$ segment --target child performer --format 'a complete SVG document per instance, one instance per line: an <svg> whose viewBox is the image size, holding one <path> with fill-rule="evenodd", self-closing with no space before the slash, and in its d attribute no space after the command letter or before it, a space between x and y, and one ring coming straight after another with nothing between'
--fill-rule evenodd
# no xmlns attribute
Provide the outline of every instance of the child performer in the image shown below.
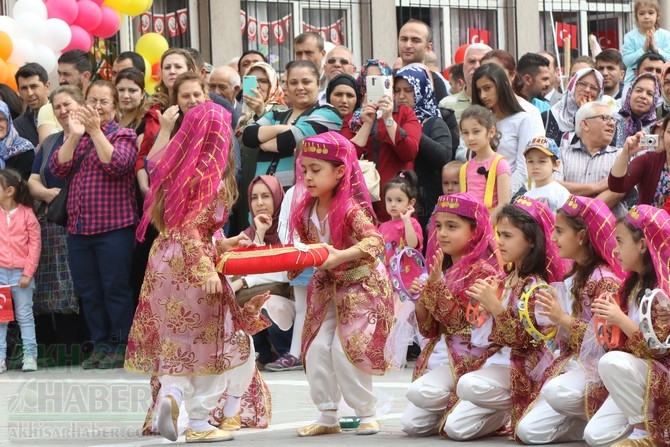
<svg viewBox="0 0 670 447"><path fill-rule="evenodd" d="M548 376L553 378L544 384L539 397L517 426L517 436L524 444L546 444L581 441L586 424L606 398L607 393L597 374L597 358L601 351L592 328L585 337L592 319L591 303L604 292L617 293L623 274L613 254L616 243L614 232L616 219L606 204L600 200L576 196L570 196L567 202L558 210L552 237L562 258L573 260L573 266L564 281L565 295L569 297L569 302L563 302L555 296L544 290L538 291L536 298L536 313L548 318L559 327L560 355L548 369Z"/></svg>
<svg viewBox="0 0 670 447"><path fill-rule="evenodd" d="M480 367L499 347L473 347L470 343L470 325L466 319L466 308L469 300L465 293L475 280L500 275L502 271L489 212L485 205L467 193L458 193L440 197L431 219L430 235L428 252L431 260L430 276L424 287L417 279L411 292L421 290L421 295L416 304L416 312L421 334L429 340L416 363L413 380L406 395L410 402L401 420L403 431L411 436L427 436L437 433L440 423L458 399L455 392L456 380L464 374Z"/></svg>
<svg viewBox="0 0 670 447"><path fill-rule="evenodd" d="M490 343L500 345L502 349L489 358L481 369L462 376L457 385L457 395L461 400L447 417L444 429L448 437L455 440L468 440L488 435L503 427L511 417L513 435L519 421L529 406L537 397L544 380L544 369L553 361L553 355L545 345L541 337L547 332L550 321L538 321L535 309L538 286L546 286L548 282L556 282L562 279L566 270L565 262L559 258L557 248L550 239L555 217L547 205L522 195L512 204L503 206L497 218L498 243L503 261L510 264L504 290L499 300L496 286L478 278L468 291L468 295L479 303L493 319L489 334L480 334L475 329L471 335L474 346L486 346ZM526 319L521 319L520 304L528 310ZM540 329L532 333L523 328L530 325ZM479 329L487 328L486 324Z"/></svg>
<svg viewBox="0 0 670 447"><path fill-rule="evenodd" d="M361 420L355 434L363 435L376 434L381 426L376 417L376 398L372 391L372 376L384 374L387 364L383 350L393 321L393 307L389 280L385 268L377 259L383 250L383 240L377 230L368 191L351 142L336 132L328 132L304 139L296 161L297 179L294 193L289 234L297 233L303 243L328 243L329 258L317 269L308 286L307 306L302 341L303 362L305 366L311 397L320 412L317 422L298 429L298 436L314 436L341 432L337 412L341 395Z"/></svg>
<svg viewBox="0 0 670 447"><path fill-rule="evenodd" d="M667 429L670 419L670 382L667 377L670 364L670 354L650 349L639 327L641 316L640 302L646 289L661 288L667 295L670 289L670 217L665 211L646 205L636 205L616 225L617 252L623 270L629 272L618 293L623 309L618 306L614 300L597 299L593 304L594 314L619 327L627 339L622 348L605 353L598 363L598 371L610 395L586 427L584 438L590 446L614 446L621 447L670 445L670 436ZM653 306L651 310L653 329L660 340L665 340L670 333L668 322L659 318L660 306Z"/></svg>

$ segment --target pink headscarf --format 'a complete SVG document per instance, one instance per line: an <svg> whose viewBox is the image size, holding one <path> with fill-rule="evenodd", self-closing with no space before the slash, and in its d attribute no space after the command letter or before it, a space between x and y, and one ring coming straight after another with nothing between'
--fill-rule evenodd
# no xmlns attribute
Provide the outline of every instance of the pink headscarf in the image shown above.
<svg viewBox="0 0 670 447"><path fill-rule="evenodd" d="M296 230L302 240L308 240L305 234L299 231L304 228L304 223L308 221L311 208L314 201L305 186L305 178L302 168L302 157L309 157L343 164L346 170L343 177L335 189L335 193L329 209L328 220L332 243L335 248L342 249L348 248L350 237L343 224L348 213L352 210L357 208L366 211L376 222L376 217L373 211L368 190L356 156L356 149L350 141L337 132L332 131L305 138L302 143L300 152L296 159L296 183L292 201L289 234L293 235Z"/></svg>
<svg viewBox="0 0 670 447"><path fill-rule="evenodd" d="M264 242L268 244L278 244L281 242L278 234L278 224L282 201L284 197L284 191L282 185L276 177L268 175L260 175L253 179L249 185L247 193L249 210L252 210L252 192L254 185L260 182L264 183L272 193L274 210L272 217L272 223L270 227L266 232L264 236ZM255 223L252 218L252 224L243 232L253 241L256 235Z"/></svg>
<svg viewBox="0 0 670 447"><path fill-rule="evenodd" d="M428 264L432 263L433 256L439 247L435 215L439 213L448 213L475 220L476 224L466 247L464 256L446 271L444 278L451 291L462 291L473 264L480 259L492 266L497 272L502 273L501 263L489 212L486 206L467 192L440 196L433 213L428 232L427 258Z"/></svg>
<svg viewBox="0 0 670 447"><path fill-rule="evenodd" d="M555 219L554 215L548 206L541 202L532 198L525 196L520 196L514 201L513 205L527 212L540 226L544 234L546 251L545 254L545 263L547 274L547 278L549 283L562 281L568 268L568 262L559 256L557 247L551 240Z"/></svg>
<svg viewBox="0 0 670 447"><path fill-rule="evenodd" d="M136 233L138 240L143 241L150 218L150 211L155 203L157 190L162 190L164 195L164 220L166 227L173 229L188 226L216 197L226 164L231 143L232 134L230 113L215 103L208 101L189 110L185 115L179 130L161 151L162 155L151 175L151 187L144 204L144 213Z"/></svg>
<svg viewBox="0 0 670 447"><path fill-rule="evenodd" d="M580 218L586 225L589 236L589 240L591 244L600 257L605 261L620 278L624 278L625 276L618 261L614 255L614 250L616 246L616 241L614 233L616 225L616 219L607 205L602 201L598 199L584 197L571 195L568 200L560 209L570 216Z"/></svg>
<svg viewBox="0 0 670 447"><path fill-rule="evenodd" d="M656 273L658 283L660 288L667 293L670 293L670 216L665 210L647 205L636 205L631 208L625 217L628 222L638 229L642 230Z"/></svg>

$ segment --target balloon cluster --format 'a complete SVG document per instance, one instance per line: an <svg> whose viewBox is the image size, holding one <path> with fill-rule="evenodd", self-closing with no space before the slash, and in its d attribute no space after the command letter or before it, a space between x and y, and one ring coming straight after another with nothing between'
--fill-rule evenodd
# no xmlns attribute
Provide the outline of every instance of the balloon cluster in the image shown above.
<svg viewBox="0 0 670 447"><path fill-rule="evenodd" d="M164 52L168 50L169 44L163 35L151 32L143 35L137 40L135 51L143 57L145 62L145 88L148 93L153 94L157 83L160 80L161 72L160 60Z"/></svg>
<svg viewBox="0 0 670 447"><path fill-rule="evenodd" d="M11 16L0 16L0 81L16 89L14 76L19 67L28 62L35 62L41 64L49 74L56 69L58 59L61 53L71 50L78 49L89 52L93 44L94 37L109 38L115 35L120 27L122 14L133 16L144 13L151 8L154 0L17 0Z"/></svg>

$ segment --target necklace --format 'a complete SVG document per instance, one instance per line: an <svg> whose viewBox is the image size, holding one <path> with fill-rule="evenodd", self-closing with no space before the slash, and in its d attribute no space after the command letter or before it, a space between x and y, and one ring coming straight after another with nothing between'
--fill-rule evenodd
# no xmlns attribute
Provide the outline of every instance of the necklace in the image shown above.
<svg viewBox="0 0 670 447"><path fill-rule="evenodd" d="M319 223L319 232L321 236L325 236L328 229L328 224L327 220L329 216L329 212L328 214L327 212L323 219L319 219L317 213L317 219Z"/></svg>

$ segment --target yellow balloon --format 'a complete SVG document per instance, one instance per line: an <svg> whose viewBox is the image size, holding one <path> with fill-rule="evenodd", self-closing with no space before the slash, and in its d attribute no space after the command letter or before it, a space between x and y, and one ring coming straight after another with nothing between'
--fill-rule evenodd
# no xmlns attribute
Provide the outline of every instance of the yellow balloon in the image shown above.
<svg viewBox="0 0 670 447"><path fill-rule="evenodd" d="M136 43L135 51L141 55L151 63L159 62L164 52L168 50L169 46L168 42L162 35L155 33L147 33L140 37ZM150 66L146 68L150 71Z"/></svg>
<svg viewBox="0 0 670 447"><path fill-rule="evenodd" d="M145 89L148 94L151 95L155 94L155 88L157 83L158 82L150 78L150 82L145 84Z"/></svg>
<svg viewBox="0 0 670 447"><path fill-rule="evenodd" d="M110 7L116 11L120 13L123 13L125 9L129 8L130 6L135 0L105 0L102 5L106 5Z"/></svg>
<svg viewBox="0 0 670 447"><path fill-rule="evenodd" d="M136 16L141 14L145 12L151 8L153 1L151 0L134 0L129 3L122 12L130 16Z"/></svg>

